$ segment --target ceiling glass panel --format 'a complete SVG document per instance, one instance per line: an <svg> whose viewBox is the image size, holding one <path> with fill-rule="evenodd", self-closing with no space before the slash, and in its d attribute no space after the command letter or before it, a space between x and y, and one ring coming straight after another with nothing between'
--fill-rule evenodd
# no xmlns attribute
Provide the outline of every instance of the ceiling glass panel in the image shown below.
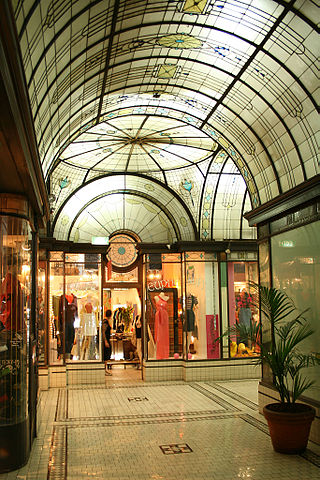
<svg viewBox="0 0 320 480"><path fill-rule="evenodd" d="M199 238L224 238L229 235L253 238L252 229L240 218L244 203L246 209L259 206L320 172L317 137L319 119L316 95L318 88L318 42L317 11L313 2L280 2L268 0L189 1L165 0L89 2L85 0L36 2L14 0L13 5L43 172L49 184L55 230L58 237L87 238L78 223L86 216L80 209L91 200L103 220L105 214L99 195L122 200L129 213L122 221L134 222L135 201L151 206L150 196L156 200L157 212L150 223L161 239L179 229L180 238L194 238L196 225ZM121 207L114 212L116 225L121 223ZM79 212L77 223L71 228L72 211ZM178 212L177 227L170 216L176 207ZM144 186L154 187L155 197ZM156 237L145 230L145 238ZM87 217L94 207L88 207Z"/></svg>

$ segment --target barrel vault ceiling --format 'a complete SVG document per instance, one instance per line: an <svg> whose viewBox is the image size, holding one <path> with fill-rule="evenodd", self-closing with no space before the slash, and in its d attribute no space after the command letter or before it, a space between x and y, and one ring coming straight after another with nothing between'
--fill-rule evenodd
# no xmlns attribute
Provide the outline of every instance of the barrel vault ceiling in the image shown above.
<svg viewBox="0 0 320 480"><path fill-rule="evenodd" d="M17 29L42 167L48 187L52 218L52 235L61 240L90 243L92 236L106 236L118 231L133 231L142 241L171 243L178 240L254 239L255 231L243 217L243 213L252 210L319 174L319 146L316 141L319 128L319 1L225 0L52 0L11 0Z"/></svg>

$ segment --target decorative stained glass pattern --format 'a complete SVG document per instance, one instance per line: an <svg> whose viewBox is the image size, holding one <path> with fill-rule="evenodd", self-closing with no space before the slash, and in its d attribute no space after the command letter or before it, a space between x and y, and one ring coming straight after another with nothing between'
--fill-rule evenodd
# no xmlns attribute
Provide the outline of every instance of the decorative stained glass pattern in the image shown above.
<svg viewBox="0 0 320 480"><path fill-rule="evenodd" d="M86 238L79 221L91 200L103 215L100 199L80 196L90 189L109 199L130 196L119 204L129 206L127 200L152 204L154 198L161 230L158 241L168 235L191 239L196 233L199 238L251 238L255 235L242 218L243 211L257 207L320 173L320 164L317 137L319 119L317 102L319 59L318 11L315 2L288 2L241 0L186 0L130 2L124 0L105 2L66 1L28 2L12 2L43 172L50 187L50 202L56 238ZM118 225L130 221L119 209ZM99 186L104 176L106 190L100 192ZM73 213L67 209L73 202L78 206ZM145 236L157 241L150 228ZM145 185L156 188L154 193L145 189ZM178 207L177 215L171 212ZM122 187L116 192L118 182Z"/></svg>

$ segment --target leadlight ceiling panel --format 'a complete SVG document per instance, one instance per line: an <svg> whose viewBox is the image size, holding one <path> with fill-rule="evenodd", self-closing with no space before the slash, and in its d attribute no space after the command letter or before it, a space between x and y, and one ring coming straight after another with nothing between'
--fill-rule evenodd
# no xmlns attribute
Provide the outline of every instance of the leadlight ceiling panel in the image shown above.
<svg viewBox="0 0 320 480"><path fill-rule="evenodd" d="M91 209L90 205L98 205L99 214L105 215L105 220L111 224L116 218L123 218L121 229L131 229L139 235L137 228L141 228L146 219L146 211L156 214L151 208L156 205L156 211L163 211L167 220L160 216L158 220L164 226L170 219L170 226L174 225L176 236L184 240L194 240L194 228L191 222L190 213L186 211L180 201L161 185L144 178L117 175L103 178L92 182L77 191L66 201L57 218L54 229L54 234L58 237L67 241L72 223L79 217L84 218L83 207ZM129 198L130 195L129 209L125 210L121 206L124 197ZM140 205L133 214L127 214L133 210L131 206ZM102 227L100 236L104 236ZM136 229L132 228L134 223Z"/></svg>
<svg viewBox="0 0 320 480"><path fill-rule="evenodd" d="M166 179L169 185L185 203L196 219L198 218L199 206L201 199L202 189L204 181L204 176L201 172L197 167L193 166L188 168L182 169L175 171L168 172L166 175ZM206 161L207 167L208 165Z"/></svg>
<svg viewBox="0 0 320 480"><path fill-rule="evenodd" d="M176 159L197 163L202 161L193 152L201 147L187 141L183 145L173 142L161 149L165 159L150 154L145 144L126 146L112 160L107 157L94 164L93 151L72 157L76 168L62 163L52 170L68 145L84 129L114 115L123 115L122 121L133 114L151 114L183 121L198 128L198 137L203 147L202 132L207 132L235 162L248 187L254 208L320 172L316 137L318 118L316 100L319 34L316 24L319 18L319 11L312 2L281 2L262 0L201 1L196 4L190 1L93 2L60 0L35 2L13 1L35 126L44 173L51 171L53 177L50 183L63 200L69 187L61 190L58 182L65 179L66 168L72 181L68 194L82 182L112 170L142 172L165 183L170 169L185 166ZM213 172L219 171L219 163L214 161L211 167ZM193 134L185 128L183 135L190 138ZM115 113L120 105L128 111ZM190 146L189 155L184 154L187 142ZM205 176L205 170L201 162L199 168ZM87 170L84 177L80 164ZM106 141L105 148L111 148Z"/></svg>
<svg viewBox="0 0 320 480"><path fill-rule="evenodd" d="M71 230L69 238L74 241L91 243L92 236L107 236L116 231L123 229L134 232L139 235L142 241L149 242L160 241L167 242L172 241L176 234L169 219L165 215L160 208L145 199L134 197L130 195L114 194L97 200L88 206L77 218Z"/></svg>
<svg viewBox="0 0 320 480"><path fill-rule="evenodd" d="M146 172L154 170L170 170L192 165L208 157L217 147L216 142L202 132L190 125L173 119L141 115L131 115L110 120L92 128L80 135L75 142L71 143L59 157L67 164L89 169L92 168L101 172L120 171L133 171Z"/></svg>

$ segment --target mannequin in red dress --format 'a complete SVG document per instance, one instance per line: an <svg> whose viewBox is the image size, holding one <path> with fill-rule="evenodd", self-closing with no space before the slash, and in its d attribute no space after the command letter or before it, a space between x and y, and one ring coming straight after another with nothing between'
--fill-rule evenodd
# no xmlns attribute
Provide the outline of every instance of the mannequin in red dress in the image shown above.
<svg viewBox="0 0 320 480"><path fill-rule="evenodd" d="M163 293L162 291L159 295L154 297L156 302L156 309L157 309L155 317L155 331L156 353L156 359L165 359L169 357L169 319L167 309L167 302L170 298Z"/></svg>
<svg viewBox="0 0 320 480"><path fill-rule="evenodd" d="M22 290L20 282L14 274L7 272L2 282L0 289L0 321L6 330L20 331L26 326L24 321L23 298Z"/></svg>

